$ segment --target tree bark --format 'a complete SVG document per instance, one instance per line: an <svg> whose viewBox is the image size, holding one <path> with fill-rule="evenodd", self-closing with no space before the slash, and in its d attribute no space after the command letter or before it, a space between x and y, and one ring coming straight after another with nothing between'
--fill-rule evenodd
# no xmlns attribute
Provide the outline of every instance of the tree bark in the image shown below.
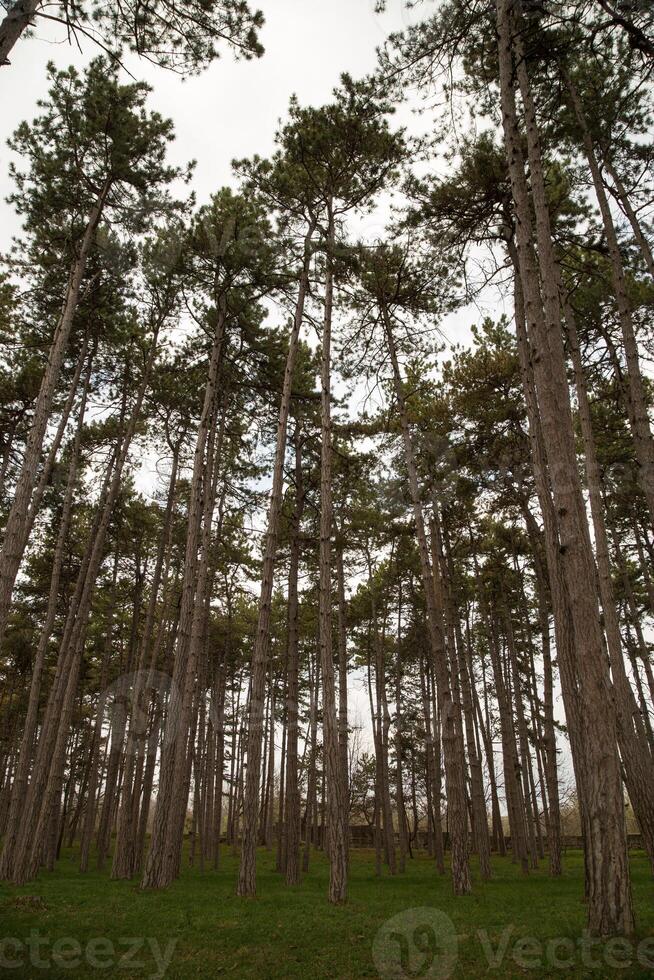
<svg viewBox="0 0 654 980"><path fill-rule="evenodd" d="M16 0L9 7L5 16L0 24L0 67L10 66L9 55L14 46L26 29L33 23L34 17L42 3L42 0Z"/></svg>
<svg viewBox="0 0 654 980"><path fill-rule="evenodd" d="M7 880L12 877L13 853L16 842L28 784L29 769L36 735L42 679L46 655L56 618L65 549L72 513L74 493L78 472L82 433L89 387L92 362L90 358L78 415L76 432L71 452L67 482L63 502L61 518L54 551L48 603L44 622L41 629L31 680L27 711L19 751L16 772L13 780L8 821L4 836L2 856L0 860L0 879Z"/></svg>
<svg viewBox="0 0 654 980"><path fill-rule="evenodd" d="M338 694L339 704L338 713L339 745L345 804L349 815L350 792L349 786L348 739L348 663L347 640L347 605L345 593L345 578L342 537L336 527L335 538L335 552L336 562L338 625Z"/></svg>
<svg viewBox="0 0 654 980"><path fill-rule="evenodd" d="M237 894L246 897L253 897L256 893L256 854L258 823L260 773L265 678L270 644L270 618L276 556L282 505L283 476L288 424L291 403L293 375L309 282L310 265L312 256L312 239L316 223L312 222L304 241L304 255L294 320L289 342L278 422L273 478L266 533L257 629L251 667L251 683L247 751L247 768L244 794L243 835Z"/></svg>
<svg viewBox="0 0 654 980"><path fill-rule="evenodd" d="M331 903L338 904L345 902L347 897L348 835L346 805L340 760L332 638L331 538L333 526L332 473L331 374L331 342L333 297L334 219L330 204L326 248L325 312L323 326L321 376L321 491L319 577L319 627L321 668L323 688L323 749L326 783L326 817L330 875L328 896Z"/></svg>
<svg viewBox="0 0 654 980"><path fill-rule="evenodd" d="M287 885L292 886L300 883L300 802L298 756L299 647L298 626L298 577L300 557L300 532L304 509L305 495L302 462L302 447L300 423L296 424L294 439L295 449L295 505L292 519L288 587L288 641L287 710L286 773L285 806L286 841L285 848L285 877Z"/></svg>
<svg viewBox="0 0 654 980"><path fill-rule="evenodd" d="M18 842L12 880L18 885L36 875L53 807L61 787L61 775L91 606L98 573L104 554L105 539L121 485L122 474L141 413L142 406L156 356L159 327L155 327L139 387L122 437L115 453L115 465L108 468L96 518L78 576L74 598L70 606L58 655L58 668L41 732L26 804L28 819L24 820Z"/></svg>
<svg viewBox="0 0 654 980"><path fill-rule="evenodd" d="M188 520L179 626L176 639L173 674L161 756L159 786L150 847L147 857L142 882L142 888L157 888L169 885L179 870L179 808L186 765L186 748L189 730L190 706L194 688L194 632L198 627L198 609L204 597L198 594L201 553L201 527L210 495L213 470L213 457L207 459L207 447L215 432L215 419L217 408L217 384L224 346L227 315L226 299L223 295L219 301L200 420L196 436Z"/></svg>
<svg viewBox="0 0 654 980"><path fill-rule="evenodd" d="M585 795L584 806L589 930L596 935L630 934L634 927L616 727L602 643L589 532L577 468L573 428L562 341L558 288L537 125L525 62L519 51L513 62L516 28L512 21L513 0L496 0L500 83L503 129L517 223L518 251L529 333L537 351L534 367L546 451L559 528L561 561L568 594L580 669L578 693L583 715L584 757L577 762L585 771L581 791ZM533 206L535 213L543 308L538 273L534 264L531 213L515 105L514 71L518 77L525 114Z"/></svg>
<svg viewBox="0 0 654 980"><path fill-rule="evenodd" d="M474 728L474 717L471 692L471 681L469 676L459 613L453 595L453 562L447 530L440 516L437 501L434 500L434 516L438 557L439 561L435 563L435 570L440 569L441 586L453 636L452 655L456 660L456 670L460 683L470 776L473 834L479 861L481 878L487 880L491 877L490 854L490 845L481 760L478 754Z"/></svg>
<svg viewBox="0 0 654 980"><path fill-rule="evenodd" d="M570 352L574 370L581 428L584 447L586 474L595 543L595 549L605 630L613 683L613 694L616 712L618 742L622 758L625 783L642 833L644 846L654 872L654 801L651 790L654 785L654 760L650 752L643 721L625 670L622 643L612 581L608 540L601 486L601 477L585 379L574 315L570 306L566 304L565 310Z"/></svg>
<svg viewBox="0 0 654 980"><path fill-rule="evenodd" d="M619 204L630 223L635 239L641 250L642 255L650 275L654 278L654 257L651 247L644 234L636 213L630 202L629 195L623 183L611 161L608 153L604 151L602 161L605 169L609 175L613 184L613 188L607 185L616 198Z"/></svg>
<svg viewBox="0 0 654 980"><path fill-rule="evenodd" d="M470 893L471 887L465 781L465 762L460 707L453 699L448 666L441 625L438 620L433 575L430 561L414 451L403 385L389 312L382 299L380 312L383 320L387 346L393 369L394 386L403 438L420 558L423 589L425 593L431 650L441 716L443 750L445 771L449 829L452 846L452 878L454 893L460 895Z"/></svg>
<svg viewBox="0 0 654 980"><path fill-rule="evenodd" d="M87 261L111 186L111 178L107 178L90 213L78 253L71 269L63 308L53 336L44 373L34 409L23 460L16 484L14 496L7 520L0 556L0 643L4 635L14 586L27 541L26 528L44 439L78 302Z"/></svg>
<svg viewBox="0 0 654 980"><path fill-rule="evenodd" d="M608 247L611 269L612 282L622 334L627 370L627 388L629 416L633 440L639 465L638 474L650 510L650 519L654 521L654 442L651 431L644 380L641 371L637 344L623 263L616 231L594 146L577 89L567 70L561 66L561 74L569 95L572 108L580 128L584 148L600 210Z"/></svg>
<svg viewBox="0 0 654 980"><path fill-rule="evenodd" d="M112 865L111 877L115 879L130 879L135 871L137 826L136 822L138 798L142 787L134 776L138 760L142 759L145 740L147 716L145 711L144 694L151 689L158 643L154 643L147 679L142 676L145 669L145 658L152 642L161 583L167 579L167 567L164 571L164 561L169 549L176 492L179 455L181 447L179 442L174 446L167 501L151 586L151 593L140 648L138 670L134 685L130 715L130 725L126 750L126 767L123 779L121 801L117 822L116 843ZM158 638L163 634L160 627Z"/></svg>

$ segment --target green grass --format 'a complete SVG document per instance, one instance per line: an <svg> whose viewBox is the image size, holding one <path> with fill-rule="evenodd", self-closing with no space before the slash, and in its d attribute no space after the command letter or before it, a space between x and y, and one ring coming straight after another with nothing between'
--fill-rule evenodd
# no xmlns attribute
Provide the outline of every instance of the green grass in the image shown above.
<svg viewBox="0 0 654 980"><path fill-rule="evenodd" d="M124 940L149 938L161 944L176 943L166 978L287 978L343 980L379 976L371 952L376 933L386 920L411 908L439 908L451 918L458 940L458 957L452 972L420 971L420 964L434 959L428 953L409 960L413 976L493 977L654 977L654 972L630 956L631 965L622 970L600 945L592 953L598 969L584 967L580 951L575 951L573 966L548 965L543 950L521 965L515 961L515 941L530 936L542 943L558 937L569 945L559 953L568 960L570 943L582 935L584 920L582 854L568 851L563 877L550 880L545 865L525 879L509 860L494 858L494 880L483 885L475 874L473 895L454 900L448 878L438 878L429 859L422 855L410 862L405 876L375 878L372 851L352 852L349 901L345 907L330 907L326 901L328 867L322 854L313 856L311 870L299 888L289 890L274 870L272 855L259 853L258 897L253 900L237 899L234 892L237 861L226 853L220 872L185 868L179 881L163 892L141 892L136 883L110 881L107 873L78 874L76 853L65 852L54 873L42 873L37 881L20 888L0 885L0 938L5 940L0 970L1 977L153 977L158 969L149 943L137 950L131 963L117 961L129 950ZM652 936L649 957L654 966L654 885L643 854L635 853L632 860L634 897L638 920L638 941ZM5 942L12 937L24 942L31 936L45 940L39 952L48 969L30 963L28 949L16 950ZM506 931L508 950L499 968L489 968L479 930L485 930L487 944L496 949ZM114 947L95 948L105 969L91 967L85 953L89 941L99 937L109 941ZM75 966L76 950L64 944L52 951L54 942L70 936L82 946L81 962ZM408 919L395 927L411 944L416 923ZM409 976L389 969L382 976ZM20 957L23 965L10 968L10 961ZM429 940L416 933L418 946Z"/></svg>

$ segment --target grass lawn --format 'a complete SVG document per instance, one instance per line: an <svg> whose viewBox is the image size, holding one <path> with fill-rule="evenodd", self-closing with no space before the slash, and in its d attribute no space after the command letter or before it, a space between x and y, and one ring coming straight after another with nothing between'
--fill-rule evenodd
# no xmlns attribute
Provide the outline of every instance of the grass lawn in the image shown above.
<svg viewBox="0 0 654 980"><path fill-rule="evenodd" d="M421 855L410 862L405 876L375 878L373 851L352 852L349 903L344 907L333 908L326 903L327 865L323 855L314 856L312 869L298 889L288 889L274 870L273 856L260 851L257 899L237 900L234 892L237 861L226 853L219 873L185 867L181 879L164 892L141 892L135 883L110 881L107 872L78 874L76 853L66 852L55 871L20 889L0 884L0 977L82 977L91 976L193 978L289 978L343 980L362 977L585 977L654 977L654 884L642 853L633 854L633 887L639 930L631 949L618 945L581 948L584 923L582 854L568 851L563 877L550 880L545 866L525 879L509 860L494 858L494 880L482 885L475 874L474 894L453 900L448 878L438 878L429 859ZM379 933L385 921L403 914ZM436 912L446 913L453 925Z"/></svg>

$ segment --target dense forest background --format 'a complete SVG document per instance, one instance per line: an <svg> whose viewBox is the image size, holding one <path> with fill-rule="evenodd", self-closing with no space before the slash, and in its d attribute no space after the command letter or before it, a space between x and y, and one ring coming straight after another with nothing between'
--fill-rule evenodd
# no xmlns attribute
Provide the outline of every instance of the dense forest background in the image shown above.
<svg viewBox="0 0 654 980"><path fill-rule="evenodd" d="M63 845L78 841L82 874L93 861L148 888L163 888L179 876L186 837L192 861L217 868L225 845L240 854L239 895L255 894L257 846L275 849L278 871L296 886L318 846L330 859L329 901L346 901L350 824L369 826L379 872L401 873L416 847L426 847L459 896L471 891L470 852L488 879L491 852L509 853L527 874L543 860L559 876L564 833L579 833L584 844L589 928L602 936L634 930L626 831L637 831L654 869L654 670L650 637L654 607L654 447L650 420L653 300L651 98L654 16L647 2L608 0L484 0L426 3L381 45L366 77L342 74L325 104L289 100L270 151L234 160L229 180L205 193L149 87L137 77L195 76L220 54L248 63L266 55L264 17L239 0L187 3L8 3L0 29L1 81L11 86L12 58L50 16L92 55L75 68L52 66L38 101L10 137L10 206L19 230L4 256L0 284L0 473L3 534L0 556L0 875L19 884L54 866ZM190 104L186 115L198 129L213 123ZM238 115L239 91L227 93Z"/></svg>

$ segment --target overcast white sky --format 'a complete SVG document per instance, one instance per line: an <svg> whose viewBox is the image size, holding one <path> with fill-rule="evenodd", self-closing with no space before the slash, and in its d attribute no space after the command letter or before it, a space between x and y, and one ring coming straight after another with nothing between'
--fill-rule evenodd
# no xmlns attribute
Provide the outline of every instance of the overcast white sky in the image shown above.
<svg viewBox="0 0 654 980"><path fill-rule="evenodd" d="M186 80L134 58L127 61L132 73L152 86L150 105L174 121L177 139L169 151L172 162L182 164L192 159L197 161L193 184L199 203L204 203L217 188L233 181L230 164L234 158L270 153L279 120L285 116L290 96L295 93L303 104L320 104L327 101L344 70L359 78L375 68L376 50L391 31L401 30L420 17L420 10L407 9L406 0L388 0L388 10L383 16L375 13L375 0L259 0L251 5L261 7L267 20L261 37L267 51L260 61L236 62L228 50L200 76ZM87 40L81 53L67 42L63 29L37 23L35 37L17 42L11 56L11 67L0 70L0 252L7 252L19 226L12 209L5 200L12 187L8 174L9 153L5 140L23 119L31 119L37 113L36 101L47 93L46 64L51 59L61 68L73 63L80 66L99 51ZM480 316L473 310L452 317L448 336L457 340L468 334L468 325ZM373 235L381 234L381 228L372 228ZM498 297L489 298L493 308Z"/></svg>
<svg viewBox="0 0 654 980"><path fill-rule="evenodd" d="M150 105L174 120L177 138L170 155L176 163L197 159L194 187L201 203L218 187L231 180L230 161L235 158L271 152L278 120L284 116L290 96L295 92L303 103L319 104L327 101L343 70L359 77L375 68L375 51L389 31L401 29L415 16L405 9L405 0L390 0L387 14L374 13L375 0L258 0L267 20L261 37L267 52L259 61L235 62L228 50L200 76L186 80L136 59L129 60L130 71L153 86ZM12 66L0 72L1 135L0 160L0 194L2 198L0 248L6 250L16 226L15 218L4 199L11 188L7 175L8 155L6 140L19 122L35 115L37 99L47 92L46 65L52 59L60 68L72 63L80 65L99 51L86 41L83 53L68 44L62 31L37 25L35 38L19 41L11 55Z"/></svg>

